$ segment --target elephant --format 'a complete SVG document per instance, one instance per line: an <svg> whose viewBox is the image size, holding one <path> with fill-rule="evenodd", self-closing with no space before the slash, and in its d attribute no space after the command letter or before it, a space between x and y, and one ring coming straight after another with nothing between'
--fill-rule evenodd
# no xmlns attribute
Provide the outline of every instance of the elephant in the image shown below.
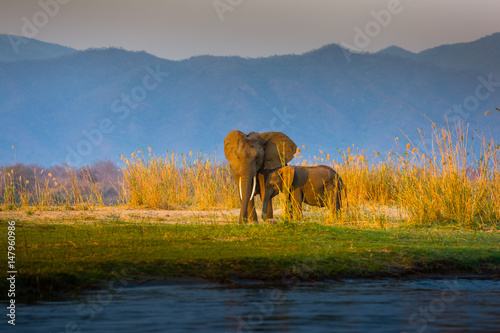
<svg viewBox="0 0 500 333"><path fill-rule="evenodd" d="M338 211L341 207L342 202L341 193L342 189L345 189L342 180L335 170L330 167L322 165L316 166L287 166L276 169L270 172L266 182L265 196L263 202L262 216L267 215L266 206L269 201L281 191L286 194L287 209L290 209L288 203L291 203L291 209L294 217L302 218L302 203L304 202L310 205L322 207L328 206L333 210Z"/></svg>
<svg viewBox="0 0 500 333"><path fill-rule="evenodd" d="M233 178L237 184L241 202L240 217L239 216L240 223L250 220L258 222L257 214L255 208L254 197L256 193L260 195L262 200L265 196L265 183L271 170L278 168L285 165L291 160L296 152L297 148L296 144L286 135L280 132L270 132L260 133L252 132L246 134L238 130L233 130L226 137L224 141L224 151L226 159L228 160ZM273 218L272 202L270 199L267 204L266 214L266 218Z"/></svg>

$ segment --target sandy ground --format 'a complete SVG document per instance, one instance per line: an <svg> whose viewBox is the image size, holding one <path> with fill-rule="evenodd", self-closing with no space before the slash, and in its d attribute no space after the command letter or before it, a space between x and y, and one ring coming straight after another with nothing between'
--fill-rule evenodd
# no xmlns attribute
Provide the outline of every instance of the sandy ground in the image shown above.
<svg viewBox="0 0 500 333"><path fill-rule="evenodd" d="M112 222L117 220L130 222L159 223L188 223L192 222L219 223L226 223L233 222L239 215L239 209L227 210L195 211L197 210L168 210L146 209L119 207L104 207L91 210L52 210L36 211L32 214L29 214L25 211L0 211L0 220L28 221L32 223L81 223L83 222L94 223L98 221L103 222Z"/></svg>
<svg viewBox="0 0 500 333"><path fill-rule="evenodd" d="M111 223L118 221L141 223L162 223L166 224L181 223L215 223L219 224L232 223L237 223L239 215L239 209L199 210L167 210L136 208L129 208L125 206L119 206L117 207L107 207L97 208L90 210L52 210L34 211L30 213L25 210L13 211L0 211L0 220L26 221L32 223L42 223L60 224L108 222ZM394 221L387 221L387 227L394 226L398 224L397 220L404 218L404 213L395 208L387 207L378 207L376 212ZM339 225L348 225L360 227L375 227L378 223L372 219L364 220L353 222L340 222ZM311 212L304 211L304 217L309 217L319 214ZM277 209L274 213L275 217L281 216L281 210ZM262 219L259 216L259 222L262 223ZM276 221L267 221L272 223Z"/></svg>

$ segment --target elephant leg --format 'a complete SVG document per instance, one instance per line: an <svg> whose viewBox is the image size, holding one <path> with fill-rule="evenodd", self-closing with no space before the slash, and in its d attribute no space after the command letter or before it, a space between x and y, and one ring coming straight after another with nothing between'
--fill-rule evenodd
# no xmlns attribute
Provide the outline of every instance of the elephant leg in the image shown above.
<svg viewBox="0 0 500 333"><path fill-rule="evenodd" d="M257 213L256 214L255 203L254 199L253 199L249 201L248 208L248 220L252 220L256 222L258 222Z"/></svg>
<svg viewBox="0 0 500 333"><path fill-rule="evenodd" d="M335 198L336 204L335 202L336 211L339 212L342 207L341 189L340 187L336 187L335 192Z"/></svg>
<svg viewBox="0 0 500 333"><path fill-rule="evenodd" d="M266 219L273 219L273 212L272 201L272 197L269 201L267 206Z"/></svg>
<svg viewBox="0 0 500 333"><path fill-rule="evenodd" d="M291 193L287 193L286 196L285 203L284 212L286 216L291 218L292 217L293 205L293 198Z"/></svg>
<svg viewBox="0 0 500 333"><path fill-rule="evenodd" d="M293 194L294 199L293 200L293 212L294 219L302 219L303 215L302 214L303 191L299 188L294 191Z"/></svg>
<svg viewBox="0 0 500 333"><path fill-rule="evenodd" d="M341 208L341 194L339 188L334 185L335 186L331 186L328 190L329 196L329 207L332 213L333 214L338 213Z"/></svg>
<svg viewBox="0 0 500 333"><path fill-rule="evenodd" d="M264 175L260 173L258 173L258 179L260 192L261 200L264 202L266 191L266 183ZM265 219L273 219L272 196L271 198L270 196L267 206L266 212Z"/></svg>

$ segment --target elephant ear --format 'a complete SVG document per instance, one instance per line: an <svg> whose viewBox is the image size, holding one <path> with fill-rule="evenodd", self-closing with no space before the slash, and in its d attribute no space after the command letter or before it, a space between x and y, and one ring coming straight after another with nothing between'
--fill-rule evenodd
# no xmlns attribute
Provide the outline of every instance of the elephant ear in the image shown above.
<svg viewBox="0 0 500 333"><path fill-rule="evenodd" d="M246 135L244 133L238 130L233 130L227 135L224 141L224 152L225 156L229 163L231 168L235 167L237 162L235 161L238 159L237 154L238 145L239 141Z"/></svg>
<svg viewBox="0 0 500 333"><path fill-rule="evenodd" d="M264 154L263 169L273 169L281 167L292 160L293 157L296 152L297 148L296 144L286 135L280 132L267 132L263 133L256 133L259 137L263 139L267 142L264 148L265 152Z"/></svg>

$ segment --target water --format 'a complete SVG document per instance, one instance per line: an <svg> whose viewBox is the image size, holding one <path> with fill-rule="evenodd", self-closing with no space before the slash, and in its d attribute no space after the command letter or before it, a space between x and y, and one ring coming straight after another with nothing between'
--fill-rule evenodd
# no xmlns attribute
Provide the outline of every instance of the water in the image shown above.
<svg viewBox="0 0 500 333"><path fill-rule="evenodd" d="M372 281L348 280L343 283L335 282L329 283L293 285L286 287L271 287L258 284L247 284L243 287L231 287L213 284L169 285L115 289L113 293L109 290L84 295L78 301L19 305L17 309L16 328L18 332L234 332L500 332L500 281L456 279L429 279L425 280L394 280Z"/></svg>

